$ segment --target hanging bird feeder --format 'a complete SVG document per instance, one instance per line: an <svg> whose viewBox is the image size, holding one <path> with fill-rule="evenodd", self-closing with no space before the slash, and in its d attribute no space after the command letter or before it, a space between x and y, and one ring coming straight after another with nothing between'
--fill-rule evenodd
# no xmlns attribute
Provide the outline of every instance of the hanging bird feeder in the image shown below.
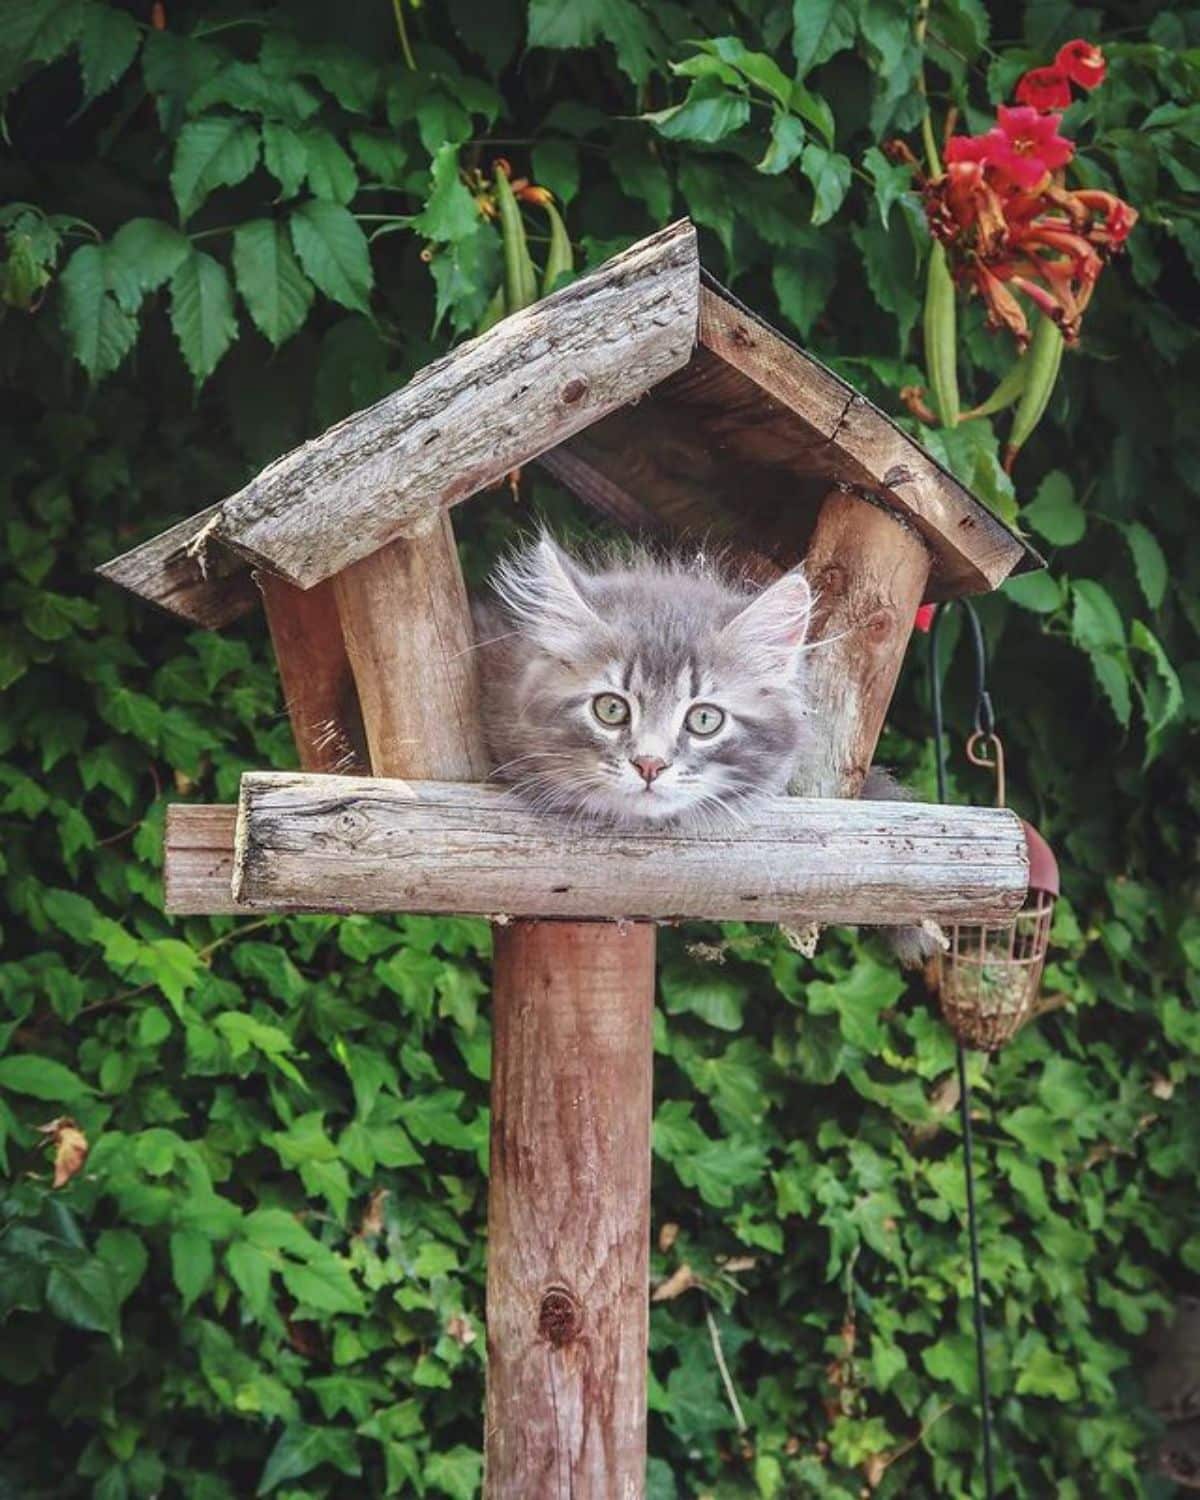
<svg viewBox="0 0 1200 1500"><path fill-rule="evenodd" d="M950 925L947 950L935 959L934 984L944 1019L964 1046L992 1053L1010 1040L1034 1012L1048 947L1054 906L1060 887L1058 865L1050 846L1032 824L1022 822L1029 857L1030 883L1026 901L1014 918L996 923ZM972 764L991 770L996 777L997 807L1006 806L1006 781L1003 743L993 729L977 729L967 742L966 753Z"/></svg>

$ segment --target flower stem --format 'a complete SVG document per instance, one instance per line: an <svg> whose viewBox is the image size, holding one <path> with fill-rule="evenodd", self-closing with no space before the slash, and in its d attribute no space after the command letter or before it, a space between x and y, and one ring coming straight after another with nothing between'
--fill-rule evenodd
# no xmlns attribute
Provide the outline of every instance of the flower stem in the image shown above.
<svg viewBox="0 0 1200 1500"><path fill-rule="evenodd" d="M940 176L942 170L940 157L935 139L929 105L924 60L925 44L929 18L930 0L919 0L915 25L915 41L922 51L922 61L918 77L917 84L924 106L921 124L921 130L930 176Z"/></svg>
<svg viewBox="0 0 1200 1500"><path fill-rule="evenodd" d="M403 11L403 0L393 0L393 7L400 46L406 67L411 71L416 71L415 61L408 36Z"/></svg>

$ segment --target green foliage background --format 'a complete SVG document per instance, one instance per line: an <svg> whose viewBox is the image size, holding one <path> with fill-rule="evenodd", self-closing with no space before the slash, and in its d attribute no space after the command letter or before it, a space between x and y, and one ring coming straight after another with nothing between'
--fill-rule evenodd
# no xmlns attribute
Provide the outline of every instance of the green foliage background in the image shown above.
<svg viewBox="0 0 1200 1500"><path fill-rule="evenodd" d="M927 235L908 181L877 148L920 122L913 10L901 0L530 0L322 3L111 5L95 0L9 0L0 37L5 122L0 416L5 543L0 802L6 915L0 995L0 1496L471 1496L478 1492L489 1023L487 929L462 920L166 920L157 871L164 806L176 797L231 801L243 769L290 763L290 738L260 621L217 635L189 631L92 579L94 564L235 488L268 459L394 387L478 321L501 278L499 239L458 176L501 155L557 194L583 266L687 211L722 279L895 413L900 386L922 383L918 313ZM1050 568L982 603L1017 799L1063 853L1066 887L1046 989L1058 1006L977 1075L989 1340L1006 1493L1030 1497L1168 1495L1171 1485L1144 1475L1141 1337L1199 1271L1200 923L1196 903L1196 724L1200 714L1200 451L1196 423L1200 13L1139 4L933 2L927 50L935 110L957 102L974 130L1024 69L1076 34L1105 43L1111 81L1070 111L1080 180L1116 187L1143 211L1128 258L1108 272L1042 425L1008 481L996 460L1006 416L920 436L1050 554ZM834 932L810 961L769 933L715 928L664 936L656 1086L655 1187L656 1278L690 1265L697 1284L652 1310L651 1496L977 1495L979 1475L950 1037L868 939ZM519 500L493 495L459 513L472 577L537 506L582 525L564 497L526 476ZM914 661L902 682L884 757L931 794L924 668ZM963 321L963 385L979 401L1012 357L972 311ZM56 1192L43 1124L74 1117L93 1146L85 1171ZM716 1330L745 1419L740 1433L712 1351ZM966 659L948 667L951 710L964 728ZM955 795L986 797L987 786L958 774Z"/></svg>

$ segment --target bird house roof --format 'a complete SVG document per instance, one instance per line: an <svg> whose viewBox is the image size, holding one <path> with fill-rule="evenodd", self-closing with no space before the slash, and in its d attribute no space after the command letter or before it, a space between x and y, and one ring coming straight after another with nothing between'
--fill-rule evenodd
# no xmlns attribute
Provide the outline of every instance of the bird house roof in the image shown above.
<svg viewBox="0 0 1200 1500"><path fill-rule="evenodd" d="M1039 562L1032 550L917 443L854 389L747 309L700 268L694 227L685 219L640 242L560 291L504 320L419 372L407 385L275 461L235 494L102 566L100 573L188 620L223 626L257 601L250 569L263 568L302 588L311 587L401 536L421 535L446 508L498 483L513 468L538 460L577 495L632 529L702 531L781 568L800 560L820 503L831 491L846 491L889 511L921 536L931 552L930 599L988 591L1014 571Z"/></svg>

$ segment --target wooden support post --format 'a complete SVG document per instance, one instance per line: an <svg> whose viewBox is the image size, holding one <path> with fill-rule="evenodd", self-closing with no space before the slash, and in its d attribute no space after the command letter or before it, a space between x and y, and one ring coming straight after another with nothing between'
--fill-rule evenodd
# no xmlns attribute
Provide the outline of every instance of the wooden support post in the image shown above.
<svg viewBox="0 0 1200 1500"><path fill-rule="evenodd" d="M806 554L806 569L816 595L815 649L807 656L811 710L825 754L791 789L797 795L816 797L857 796L872 760L930 572L932 556L920 535L899 514L848 493L834 492L823 502Z"/></svg>
<svg viewBox="0 0 1200 1500"><path fill-rule="evenodd" d="M489 1500L541 1500L541 1496L637 1500L644 1488L652 1042L648 1019L654 980L654 929L530 922L495 929L494 1031L487 1307L488 1340L486 1492ZM335 576L334 587L375 775L468 780L486 775L470 621L449 518L444 513L421 539L392 543ZM617 1256L607 1236L619 1225L626 1249ZM565 1285L574 1312L558 1301ZM537 1201L557 1183L553 1200Z"/></svg>
<svg viewBox="0 0 1200 1500"><path fill-rule="evenodd" d="M287 708L302 768L306 771L357 774L370 770L355 685L341 630L332 582L321 583L304 592L274 575L262 573L258 578Z"/></svg>
<svg viewBox="0 0 1200 1500"><path fill-rule="evenodd" d="M497 932L488 1265L488 1368L486 1492L491 1500L639 1500L645 1484L646 1376L655 933L649 925L520 922Z"/></svg>
<svg viewBox="0 0 1200 1500"><path fill-rule="evenodd" d="M378 776L429 777L450 781L483 779L489 771L479 715L477 665L469 610L449 514L442 511L422 538L393 542L336 575L333 582L346 648L356 681L373 773Z"/></svg>

